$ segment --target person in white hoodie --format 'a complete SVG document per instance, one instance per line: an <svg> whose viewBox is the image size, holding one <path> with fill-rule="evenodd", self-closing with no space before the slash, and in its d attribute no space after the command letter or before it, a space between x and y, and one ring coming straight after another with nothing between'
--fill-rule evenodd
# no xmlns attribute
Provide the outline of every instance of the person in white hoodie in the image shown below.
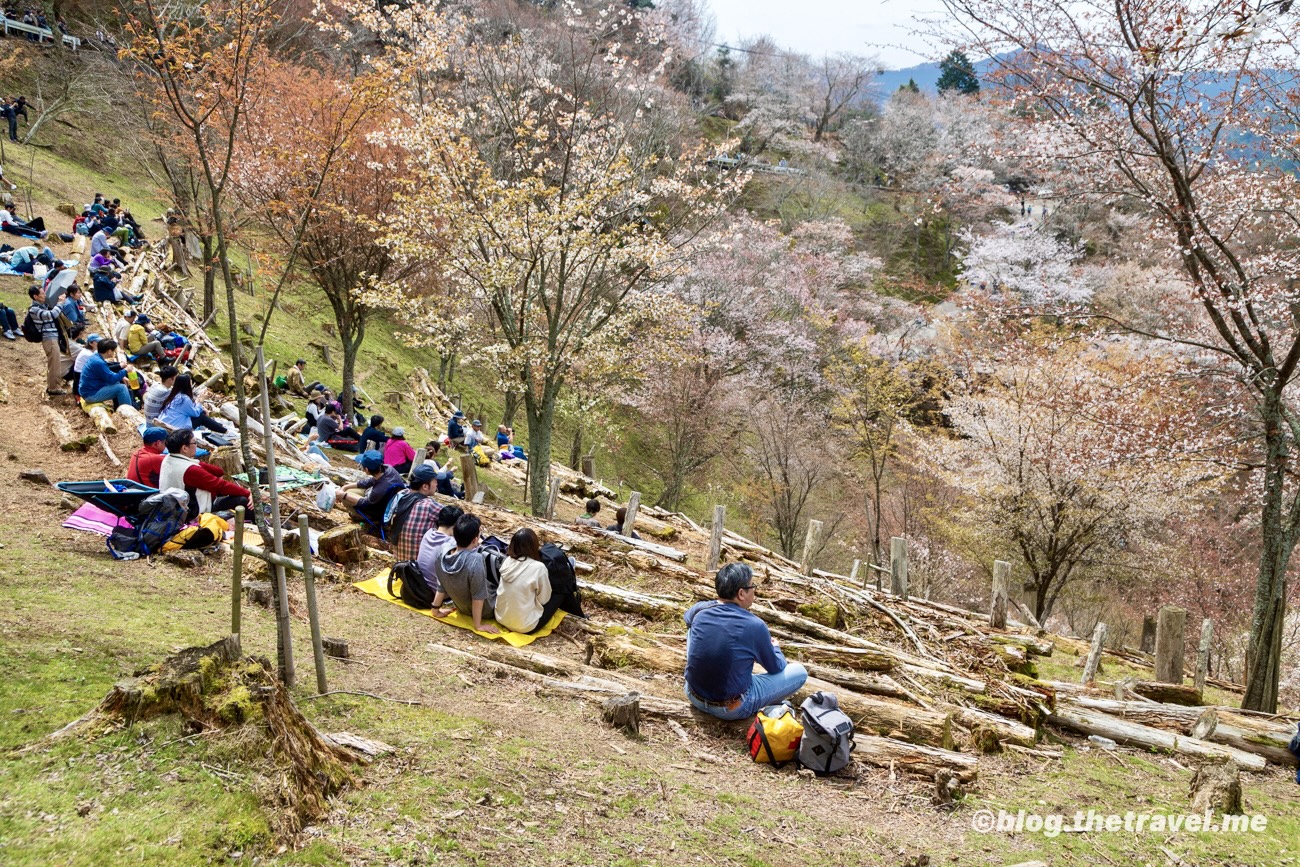
<svg viewBox="0 0 1300 867"><path fill-rule="evenodd" d="M553 602L551 584L546 566L541 560L540 541L532 529L522 528L513 535L509 544L506 557L500 565L500 578L495 607L495 620L513 632L530 633L549 622L558 607L558 599Z"/></svg>

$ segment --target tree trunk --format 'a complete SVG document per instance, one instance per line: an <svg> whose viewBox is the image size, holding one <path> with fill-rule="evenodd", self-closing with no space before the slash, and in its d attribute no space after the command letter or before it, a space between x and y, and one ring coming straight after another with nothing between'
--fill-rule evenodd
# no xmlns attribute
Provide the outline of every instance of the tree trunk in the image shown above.
<svg viewBox="0 0 1300 867"><path fill-rule="evenodd" d="M528 502L532 514L539 517L545 514L549 496L552 436L558 383L548 381L543 383L542 396L537 396L531 387L525 392L524 401L529 433L530 463Z"/></svg>
<svg viewBox="0 0 1300 867"><path fill-rule="evenodd" d="M209 235L200 235L203 258L203 306L202 321L206 321L215 312L216 296L216 270L214 266L215 246L213 237ZM230 335L232 344L239 338L237 329L232 328ZM233 366L236 371L243 370L237 360ZM226 297L233 298L233 292L228 292Z"/></svg>
<svg viewBox="0 0 1300 867"><path fill-rule="evenodd" d="M573 436L568 464L571 469L580 470L581 460L583 453L583 429L581 420L579 420Z"/></svg>
<svg viewBox="0 0 1300 867"><path fill-rule="evenodd" d="M975 756L932 747L909 744L889 738L860 734L855 737L854 759L880 767L900 770L932 779L941 770L954 771L960 781L969 782L976 778L978 761Z"/></svg>
<svg viewBox="0 0 1300 867"><path fill-rule="evenodd" d="M340 397L343 409L343 418L349 426L353 420L355 368L356 358L365 336L365 312L356 308L351 314L350 329L345 327L344 321L340 320L338 324L342 339L343 361Z"/></svg>
<svg viewBox="0 0 1300 867"><path fill-rule="evenodd" d="M505 402L502 421L501 423L508 427L513 427L514 418L519 408L521 402L521 398L519 392L515 390L507 390L504 396Z"/></svg>

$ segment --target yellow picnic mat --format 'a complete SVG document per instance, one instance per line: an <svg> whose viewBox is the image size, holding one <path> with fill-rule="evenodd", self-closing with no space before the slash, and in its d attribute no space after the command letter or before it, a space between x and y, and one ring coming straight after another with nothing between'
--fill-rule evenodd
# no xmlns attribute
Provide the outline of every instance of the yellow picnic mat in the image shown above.
<svg viewBox="0 0 1300 867"><path fill-rule="evenodd" d="M565 611L557 611L548 624L536 631L528 634L509 631L494 621L486 621L495 624L501 633L493 634L474 630L471 616L456 611L447 617L436 617L433 612L413 608L390 594L387 589L388 577L392 569L387 568L368 579L354 583L355 587L372 596L427 616L440 622L467 630L487 639L503 639L513 647L521 647L549 634L556 628L565 616Z"/></svg>

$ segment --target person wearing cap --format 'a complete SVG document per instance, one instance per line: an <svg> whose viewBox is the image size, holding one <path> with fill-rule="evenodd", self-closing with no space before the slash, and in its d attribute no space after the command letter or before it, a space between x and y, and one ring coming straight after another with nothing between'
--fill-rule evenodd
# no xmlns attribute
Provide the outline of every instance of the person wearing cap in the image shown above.
<svg viewBox="0 0 1300 867"><path fill-rule="evenodd" d="M144 314L138 314L128 330L126 346L129 357L149 356L159 363L165 358L164 349L159 341L151 339L148 329L150 318Z"/></svg>
<svg viewBox="0 0 1300 867"><path fill-rule="evenodd" d="M736 720L752 717L763 707L776 703L798 691L807 680L807 671L801 664L787 662L765 623L750 611L757 594L752 568L744 564L732 563L721 568L715 575L716 601L698 602L683 615L688 627L685 672L685 693L691 704L702 711L724 720ZM765 674L753 674L753 667L756 662L765 670Z"/></svg>
<svg viewBox="0 0 1300 867"><path fill-rule="evenodd" d="M397 491L387 520L389 531L389 538L398 561L418 561L422 542L426 534L435 528L441 507L430 496L435 490L436 474L432 468L422 464L410 472L409 489Z"/></svg>
<svg viewBox="0 0 1300 867"><path fill-rule="evenodd" d="M395 469L400 475L410 472L415 455L415 451L405 438L405 429L399 426L393 429L392 436L384 446L384 462Z"/></svg>
<svg viewBox="0 0 1300 867"><path fill-rule="evenodd" d="M133 309L127 309L119 320L114 324L113 339L120 345L125 345L129 333L132 326L135 322L138 313Z"/></svg>
<svg viewBox="0 0 1300 867"><path fill-rule="evenodd" d="M286 374L286 388L290 393L298 396L305 397L309 394L305 381L305 370L307 363L305 359L299 358Z"/></svg>
<svg viewBox="0 0 1300 867"><path fill-rule="evenodd" d="M363 431L358 444L358 452L364 452L373 446L375 449L382 450L389 437L387 433L383 431L384 417L378 414L370 416L369 424Z"/></svg>
<svg viewBox="0 0 1300 867"><path fill-rule="evenodd" d="M471 424L472 428L466 435L464 441L464 445L466 449L472 451L475 446L488 444L488 436L484 433L482 421L475 418Z"/></svg>
<svg viewBox="0 0 1300 867"><path fill-rule="evenodd" d="M143 412L147 423L152 424L162 411L163 404L171 392L179 371L176 367L168 365L161 368L158 373L159 380L147 389L143 398Z"/></svg>
<svg viewBox="0 0 1300 867"><path fill-rule="evenodd" d="M102 337L97 333L91 333L82 340L78 353L74 358L72 373L76 376L78 387L74 393L79 394L79 382L81 374L91 357L97 354L97 347Z"/></svg>
<svg viewBox="0 0 1300 867"><path fill-rule="evenodd" d="M132 454L128 464L127 478L152 488L158 488L159 476L164 456L164 449L168 431L159 427L147 427L143 433L143 445Z"/></svg>
<svg viewBox="0 0 1300 867"><path fill-rule="evenodd" d="M340 488L344 502L356 518L374 528L381 527L385 510L391 497L406 485L399 473L384 463L382 454L375 450L369 450L356 457L357 462L368 477L358 482L346 484Z"/></svg>
<svg viewBox="0 0 1300 867"><path fill-rule="evenodd" d="M448 430L447 437L451 447L456 447L463 448L465 444L466 434L463 424L465 417L464 413L460 410L456 410L448 422Z"/></svg>

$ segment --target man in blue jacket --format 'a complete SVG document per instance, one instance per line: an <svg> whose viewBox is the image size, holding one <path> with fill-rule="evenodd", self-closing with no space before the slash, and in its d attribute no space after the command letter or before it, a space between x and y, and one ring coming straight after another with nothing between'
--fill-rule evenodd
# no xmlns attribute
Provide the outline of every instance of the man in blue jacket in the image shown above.
<svg viewBox="0 0 1300 867"><path fill-rule="evenodd" d="M450 419L448 423L448 439L452 448L464 448L466 435L463 424L465 417L463 411L457 410Z"/></svg>
<svg viewBox="0 0 1300 867"><path fill-rule="evenodd" d="M122 405L133 405L130 391L123 381L133 369L131 365L120 371L114 371L109 365L107 357L111 357L118 347L116 340L99 340L96 354L90 357L82 371L78 387L80 396L89 403L113 401L115 407Z"/></svg>
<svg viewBox="0 0 1300 867"><path fill-rule="evenodd" d="M697 603L686 612L684 619L688 626L686 670L686 695L693 706L720 719L737 720L754 716L760 708L779 702L798 691L807 680L807 671L798 663L788 663L763 621L749 611L756 597L751 567L733 562L719 570L715 578L717 601ZM755 661L763 667L765 674L752 674Z"/></svg>

